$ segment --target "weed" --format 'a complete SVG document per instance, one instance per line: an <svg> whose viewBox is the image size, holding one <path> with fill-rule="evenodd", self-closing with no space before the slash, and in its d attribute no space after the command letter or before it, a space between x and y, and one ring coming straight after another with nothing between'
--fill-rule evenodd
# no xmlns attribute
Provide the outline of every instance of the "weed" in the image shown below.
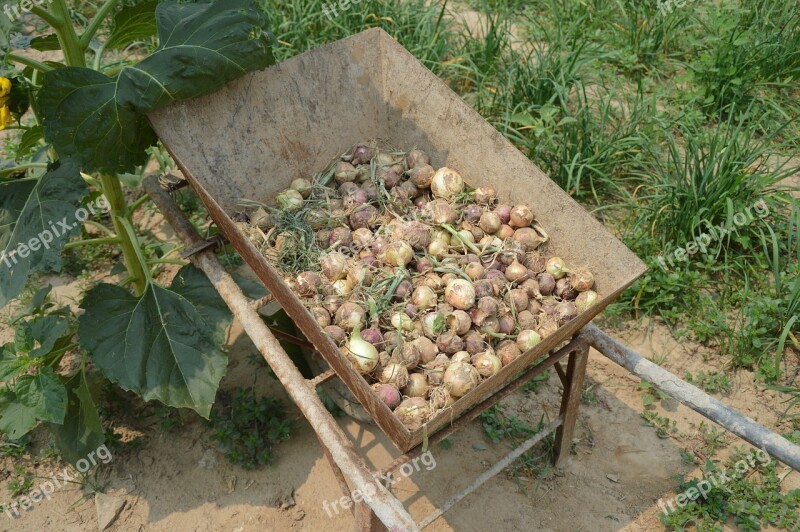
<svg viewBox="0 0 800 532"><path fill-rule="evenodd" d="M675 421L663 416L659 416L655 410L644 410L641 415L646 420L646 425L655 428L658 438L667 439L673 434L678 432Z"/></svg>
<svg viewBox="0 0 800 532"><path fill-rule="evenodd" d="M662 524L673 530L683 530L690 527L700 530L723 530L727 521L731 518L742 531L757 531L768 525L784 529L796 530L800 525L800 489L783 493L780 486L783 476L778 474L775 460L765 464L755 459L755 451L750 451L749 456L745 453L735 453L724 465L730 479L727 483L708 482L711 486L705 497L698 497L670 512L662 512L660 516ZM708 459L702 469L702 478L681 481L676 490L683 493L697 492L700 481L719 476L721 468ZM740 460L755 465L752 469L739 473L735 466Z"/></svg>
<svg viewBox="0 0 800 532"><path fill-rule="evenodd" d="M8 481L8 491L12 497L16 497L28 493L33 486L33 475L29 473L24 465L17 465L14 469L13 477Z"/></svg>
<svg viewBox="0 0 800 532"><path fill-rule="evenodd" d="M705 372L701 371L694 376L687 372L686 377L687 382L696 385L709 393L729 393L731 389L730 375L720 372L714 372L706 374Z"/></svg>
<svg viewBox="0 0 800 532"><path fill-rule="evenodd" d="M291 420L286 419L284 407L280 401L265 397L257 399L252 390L238 388L233 396L231 405L220 414L212 412L212 424L214 431L210 438L218 443L227 460L248 470L252 470L258 466L272 463L274 456L272 450L274 445L289 438Z"/></svg>

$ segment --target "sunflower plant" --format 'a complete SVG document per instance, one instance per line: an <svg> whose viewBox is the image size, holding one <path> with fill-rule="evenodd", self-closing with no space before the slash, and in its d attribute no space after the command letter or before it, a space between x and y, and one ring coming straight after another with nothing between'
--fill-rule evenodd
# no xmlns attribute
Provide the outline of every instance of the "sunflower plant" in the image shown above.
<svg viewBox="0 0 800 532"><path fill-rule="evenodd" d="M122 251L122 280L117 284L100 283L83 294L80 316L47 307L41 290L29 310L16 319L17 338L3 347L0 357L0 433L17 440L42 422L51 430L66 459L77 460L104 441L96 404L103 380L169 406L190 408L207 418L228 361L221 347L230 316L203 274L185 265L167 287L154 282L154 272L165 263L181 263L177 259L149 254L134 224L134 213L147 202L146 196L128 202L120 176L145 166L158 140L145 115L174 101L205 95L248 72L263 69L274 62L266 17L254 0L220 0L201 2L107 0L93 8L83 1L79 12L63 0L24 3L48 29L35 37L16 35L6 19L21 14L20 3L2 1L4 69L0 78L0 128L21 131L16 155L0 165L0 308L19 295L35 273L61 271L65 249L89 246L116 246ZM60 60L44 60L29 51L56 52ZM150 53L142 54L141 42L157 43ZM62 363L68 353L74 363Z"/></svg>

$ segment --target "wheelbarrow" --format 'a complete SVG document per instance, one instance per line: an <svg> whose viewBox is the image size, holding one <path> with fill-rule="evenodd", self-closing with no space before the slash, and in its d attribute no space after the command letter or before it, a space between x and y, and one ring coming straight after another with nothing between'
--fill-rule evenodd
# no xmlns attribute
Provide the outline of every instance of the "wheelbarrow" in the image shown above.
<svg viewBox="0 0 800 532"><path fill-rule="evenodd" d="M222 233L263 282L270 295L260 301L248 301L212 253L213 242L203 241L155 178L146 180L146 189L189 250L193 262L206 273L315 431L344 493L372 494L354 505L357 529L419 530L429 524L549 434L556 432L555 463L561 466L568 459L591 343L633 372L653 382L741 436L795 467L800 463L800 448L729 409L664 370L635 357L589 322L646 271L646 265L399 44L381 29L373 29L289 59L264 71L250 74L210 96L174 104L149 116L155 130ZM486 381L414 433L405 428L354 369L275 270L231 219L243 199L267 204L294 179L311 177L347 148L366 139L390 145L421 148L431 154L432 164L457 168L471 186L493 185L502 201L529 204L552 238L550 250L572 264L587 265L595 275L599 302ZM554 367L564 386L560 412L556 419L421 522L416 523L402 505L375 477L318 397L315 388L332 379L339 379L402 454L382 472L394 471L470 421L540 373ZM272 301L278 302L331 368L306 381L256 311Z"/></svg>

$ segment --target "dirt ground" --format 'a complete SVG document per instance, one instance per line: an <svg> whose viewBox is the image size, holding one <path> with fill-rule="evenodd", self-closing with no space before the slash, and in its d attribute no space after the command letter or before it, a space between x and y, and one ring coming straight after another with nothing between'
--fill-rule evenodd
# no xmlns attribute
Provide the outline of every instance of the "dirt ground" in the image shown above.
<svg viewBox="0 0 800 532"><path fill-rule="evenodd" d="M664 401L658 409L677 422L678 435L663 440L642 420L642 395L638 380L594 351L588 366L587 399L581 407L574 454L564 470L547 472L544 479L518 479L525 494L510 475L500 474L432 524L427 530L659 530L657 499L674 497L675 474L697 474L697 469L681 460L681 449L696 446L702 417L673 401ZM130 420L123 429L126 437L139 436L139 446L124 451L100 468L90 484L104 487L106 502L123 509L108 531L231 530L353 530L353 517L344 509L326 511L322 504L341 498L340 490L310 426L292 405L294 423L290 440L276 447L276 464L251 472L227 463L209 439L211 428L194 416L185 425L164 430L158 417ZM433 447L434 460L406 477L400 475L392 490L419 521L509 452L509 446L487 442L479 423L474 422L453 436L451 448ZM70 484L14 519L0 514L0 530L39 531L98 530L98 520L92 487ZM680 376L713 367L713 358L704 362L705 349L674 341L664 328L639 324L620 336L629 345ZM229 337L230 368L221 386L227 391L255 384L258 394L287 397L280 384L252 361L256 349L235 323ZM740 371L734 378L732 393L721 400L771 428L776 426L782 405L776 394L754 387L752 375ZM534 392L518 392L503 402L505 412L514 414L530 425L557 416L561 386L554 374ZM373 467L385 466L398 452L376 428L340 417L340 423ZM60 475L64 466L48 459L33 462L34 486ZM76 281L53 277L59 301L75 304ZM9 473L14 468L10 459L5 459L0 487L0 502L7 502ZM784 489L800 488L800 474L792 471L783 482ZM33 457L43 448L45 437L40 432L34 436ZM14 331L0 328L0 341L7 341ZM730 435L728 448L744 443Z"/></svg>

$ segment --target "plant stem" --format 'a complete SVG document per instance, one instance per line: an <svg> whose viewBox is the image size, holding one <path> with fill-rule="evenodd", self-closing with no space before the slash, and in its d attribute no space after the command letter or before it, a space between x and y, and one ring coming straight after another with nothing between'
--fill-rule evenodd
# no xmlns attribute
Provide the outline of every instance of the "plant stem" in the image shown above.
<svg viewBox="0 0 800 532"><path fill-rule="evenodd" d="M144 194L144 195L133 202L129 207L129 211L132 213L139 209L140 207L150 199L148 194Z"/></svg>
<svg viewBox="0 0 800 532"><path fill-rule="evenodd" d="M65 0L51 0L50 8L48 12L52 19L51 25L55 31L65 57L65 60L68 66L82 67L86 66L84 51L71 20L69 9Z"/></svg>
<svg viewBox="0 0 800 532"><path fill-rule="evenodd" d="M21 55L14 52L10 52L6 54L8 60L30 67L36 70L44 73L50 71L54 69L54 67L41 62Z"/></svg>
<svg viewBox="0 0 800 532"><path fill-rule="evenodd" d="M119 237L125 263L131 281L134 285L137 297L142 295L147 287L149 272L145 271L145 267L139 259L140 249L140 244L135 233L127 231L126 224L130 224L129 218L130 213L125 201L120 182L117 177L103 174L101 178L103 192L110 204L110 213L115 232Z"/></svg>
<svg viewBox="0 0 800 532"><path fill-rule="evenodd" d="M165 259L157 259L149 260L148 263L150 265L167 264L171 264L183 266L187 265L187 261L183 261L178 259Z"/></svg>
<svg viewBox="0 0 800 532"><path fill-rule="evenodd" d="M101 238L85 240L70 242L64 245L65 250L73 249L79 247L91 245L116 244L121 243L122 239L118 237L109 237L107 238Z"/></svg>
<svg viewBox="0 0 800 532"><path fill-rule="evenodd" d="M85 51L94 37L100 26L109 13L116 7L118 0L107 0L97 11L95 15L80 38L80 43L83 50Z"/></svg>
<svg viewBox="0 0 800 532"><path fill-rule="evenodd" d="M119 237L115 233L108 228L101 224L92 220L87 220L83 223L86 225L89 225L103 232L111 237Z"/></svg>

